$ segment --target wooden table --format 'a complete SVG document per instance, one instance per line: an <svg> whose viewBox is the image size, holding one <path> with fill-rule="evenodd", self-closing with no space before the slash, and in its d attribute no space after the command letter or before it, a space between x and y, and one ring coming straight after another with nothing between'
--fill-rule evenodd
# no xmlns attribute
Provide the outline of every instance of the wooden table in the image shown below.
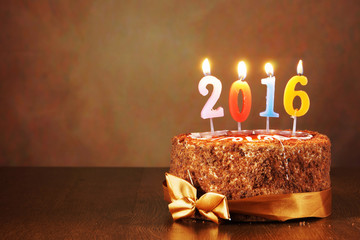
<svg viewBox="0 0 360 240"><path fill-rule="evenodd" d="M332 169L333 199L333 214L325 219L306 219L283 222L251 223L233 223L218 225L213 223L192 220L173 222L163 198L161 183L164 179L166 168L20 168L2 167L0 171L0 239L155 239L190 239L217 238L228 239L232 238L245 239L257 238L262 239L360 239L360 168L344 169L337 168Z"/></svg>

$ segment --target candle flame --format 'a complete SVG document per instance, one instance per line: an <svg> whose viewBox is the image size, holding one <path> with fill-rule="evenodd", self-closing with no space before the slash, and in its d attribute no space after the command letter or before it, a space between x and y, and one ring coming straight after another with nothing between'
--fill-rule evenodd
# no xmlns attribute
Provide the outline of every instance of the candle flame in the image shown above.
<svg viewBox="0 0 360 240"><path fill-rule="evenodd" d="M297 74L299 75L303 75L303 69L302 60L299 60L299 62L297 66Z"/></svg>
<svg viewBox="0 0 360 240"><path fill-rule="evenodd" d="M268 76L273 76L274 74L274 70L272 65L270 64L272 63L266 63L265 66L265 70Z"/></svg>
<svg viewBox="0 0 360 240"><path fill-rule="evenodd" d="M240 61L238 64L238 73L240 80L244 80L246 77L247 72L246 69L246 65L244 61Z"/></svg>
<svg viewBox="0 0 360 240"><path fill-rule="evenodd" d="M207 58L203 61L202 68L204 75L210 75L210 64L208 59Z"/></svg>

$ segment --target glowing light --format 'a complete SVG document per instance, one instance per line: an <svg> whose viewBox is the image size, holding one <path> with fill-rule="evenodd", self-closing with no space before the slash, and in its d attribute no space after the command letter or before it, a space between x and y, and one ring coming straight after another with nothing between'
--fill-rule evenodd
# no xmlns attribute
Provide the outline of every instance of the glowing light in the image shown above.
<svg viewBox="0 0 360 240"><path fill-rule="evenodd" d="M240 80L244 80L246 77L247 72L246 69L246 65L244 61L240 61L238 64L238 72L239 78Z"/></svg>
<svg viewBox="0 0 360 240"><path fill-rule="evenodd" d="M265 66L265 71L268 76L273 76L274 74L274 70L272 65L270 64L272 63L266 63Z"/></svg>
<svg viewBox="0 0 360 240"><path fill-rule="evenodd" d="M210 64L208 59L207 58L203 61L202 68L204 75L210 75Z"/></svg>
<svg viewBox="0 0 360 240"><path fill-rule="evenodd" d="M297 74L299 75L303 75L303 67L302 60L299 60L299 62L297 66Z"/></svg>

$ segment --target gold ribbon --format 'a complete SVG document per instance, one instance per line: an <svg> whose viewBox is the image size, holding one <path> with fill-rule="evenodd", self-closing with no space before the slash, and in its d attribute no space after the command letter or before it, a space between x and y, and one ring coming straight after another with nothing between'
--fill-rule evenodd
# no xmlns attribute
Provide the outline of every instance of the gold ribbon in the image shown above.
<svg viewBox="0 0 360 240"><path fill-rule="evenodd" d="M322 191L284 194L263 195L237 200L230 200L226 201L226 196L215 193L206 193L196 202L196 189L189 183L182 179L166 173L166 178L167 186L163 183L164 198L167 202L171 202L169 208L174 220L185 217L190 217L194 215L196 205L202 215L211 220L218 223L218 216L225 219L229 219L229 212L238 214L262 217L271 220L285 221L291 219L310 217L324 218L331 215L332 195L331 188Z"/></svg>
<svg viewBox="0 0 360 240"><path fill-rule="evenodd" d="M194 216L196 209L201 213L205 218L217 223L219 222L218 218L229 219L230 217L228 205L227 206L226 196L217 193L209 192L203 195L197 200L197 189L188 182L182 179L168 173L165 173L166 181L168 188L166 188L166 195L164 191L165 200L171 203L168 206L174 220L190 217Z"/></svg>

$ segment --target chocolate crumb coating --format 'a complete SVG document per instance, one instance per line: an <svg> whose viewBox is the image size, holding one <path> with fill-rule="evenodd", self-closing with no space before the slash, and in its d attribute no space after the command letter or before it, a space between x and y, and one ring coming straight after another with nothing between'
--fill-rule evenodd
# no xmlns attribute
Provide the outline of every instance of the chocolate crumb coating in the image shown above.
<svg viewBox="0 0 360 240"><path fill-rule="evenodd" d="M319 133L311 131L302 131L313 135L311 139L304 140L292 139L280 141L276 139L257 141L235 141L231 139L199 139L191 137L190 134L183 134L173 137L171 154L170 173L190 182L187 171L189 170L194 184L200 194L207 192L216 192L224 195L230 200L236 200L261 195L321 191L330 187L331 144L328 137Z"/></svg>

